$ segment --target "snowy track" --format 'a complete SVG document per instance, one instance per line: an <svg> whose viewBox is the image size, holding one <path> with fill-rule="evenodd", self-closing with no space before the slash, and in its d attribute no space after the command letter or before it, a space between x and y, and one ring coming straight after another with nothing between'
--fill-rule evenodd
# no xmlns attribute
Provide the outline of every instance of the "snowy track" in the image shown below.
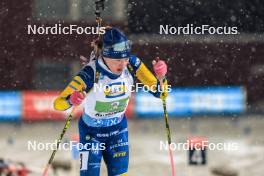
<svg viewBox="0 0 264 176"><path fill-rule="evenodd" d="M172 135L172 142L176 143L185 142L188 136L193 135L202 135L207 137L209 141L215 143L219 142L226 143L231 143L233 142L238 144L238 150L234 151L208 151L208 164L205 166L191 167L187 165L187 151L179 150L174 150L175 167L177 176L197 176L212 175L210 169L217 167L230 168L239 173L239 176L259 176L263 174L264 170L264 144L263 133L264 119L261 117L244 117L234 120L228 117L193 118L192 120L184 119L170 119ZM28 151L28 141L48 142L52 142L56 139L64 124L61 122L39 122L37 123L24 123L20 124L8 123L0 123L0 158L10 159L16 161L21 161L25 162L27 166L36 172L32 176L40 174L50 155L51 151ZM166 137L163 120L161 119L153 120L147 119L145 120L129 120L129 126L130 148L130 162L129 175L134 176L147 176L145 175L159 176L170 175L170 169L168 153L164 150L160 151L160 141L165 141ZM67 151L59 151L54 159L59 160L68 161L74 163L71 158L71 152ZM77 133L77 124L75 122L71 124L70 130L66 134L66 139L69 140L71 135ZM69 175L73 176L77 171L72 171L71 173L65 172L57 175ZM105 165L102 165L102 175L106 175ZM79 166L75 163L76 170Z"/></svg>

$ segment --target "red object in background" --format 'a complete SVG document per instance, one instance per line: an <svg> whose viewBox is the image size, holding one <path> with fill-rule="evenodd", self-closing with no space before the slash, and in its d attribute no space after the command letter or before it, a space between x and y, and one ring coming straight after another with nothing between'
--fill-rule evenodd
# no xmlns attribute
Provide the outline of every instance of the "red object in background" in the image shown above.
<svg viewBox="0 0 264 176"><path fill-rule="evenodd" d="M135 97L133 93L132 93L130 98L128 106L125 113L127 118L129 118L129 119L133 118L134 114L134 97Z"/></svg>
<svg viewBox="0 0 264 176"><path fill-rule="evenodd" d="M79 134L72 134L71 137L71 141L79 142L80 140Z"/></svg>
<svg viewBox="0 0 264 176"><path fill-rule="evenodd" d="M22 119L25 120L64 120L67 116L69 112L67 111L58 111L53 108L53 105L54 99L58 96L59 92L55 91L23 91L22 94L22 112L23 116ZM75 118L79 118L82 112L82 107L80 106L77 110L77 111L74 115Z"/></svg>
<svg viewBox="0 0 264 176"><path fill-rule="evenodd" d="M187 140L189 148L191 149L194 148L198 148L203 149L207 147L208 145L208 141L207 137L201 136L192 136L188 137L188 140Z"/></svg>

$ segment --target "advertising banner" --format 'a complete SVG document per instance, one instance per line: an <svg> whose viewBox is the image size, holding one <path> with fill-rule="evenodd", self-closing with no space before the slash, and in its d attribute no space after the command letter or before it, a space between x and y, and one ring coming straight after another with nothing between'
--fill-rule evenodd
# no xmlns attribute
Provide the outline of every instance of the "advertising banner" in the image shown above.
<svg viewBox="0 0 264 176"><path fill-rule="evenodd" d="M53 91L46 91L48 92L42 91L24 91L22 94L22 99L23 105L22 110L23 108L23 120L48 120L46 119L53 120L62 120L66 118L70 111L71 110L62 111L58 111L54 109L53 105L54 99L58 96L59 92ZM74 116L75 118L79 118L80 115L82 110L82 107L80 106Z"/></svg>
<svg viewBox="0 0 264 176"><path fill-rule="evenodd" d="M203 87L199 88L178 88L172 89L167 99L167 103L168 111L170 116L178 116L197 115L212 114L210 115L233 114L239 114L244 112L246 108L246 94L245 90L241 87ZM150 94L145 92L141 92L136 94L135 101L135 105L136 115L139 117L149 117L162 116L163 112L162 103L160 99L155 98Z"/></svg>
<svg viewBox="0 0 264 176"><path fill-rule="evenodd" d="M21 109L21 96L20 92L11 91L7 91L5 92L0 92L0 120L3 121L15 121L20 120L22 112Z"/></svg>

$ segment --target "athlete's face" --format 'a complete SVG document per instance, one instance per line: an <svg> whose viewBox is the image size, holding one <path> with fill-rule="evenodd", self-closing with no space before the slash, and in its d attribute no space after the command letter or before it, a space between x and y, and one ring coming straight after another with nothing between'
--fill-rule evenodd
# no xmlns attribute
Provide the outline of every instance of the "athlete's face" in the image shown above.
<svg viewBox="0 0 264 176"><path fill-rule="evenodd" d="M121 74L124 68L128 66L127 65L129 61L129 59L127 58L117 59L105 58L104 56L104 59L107 65L111 71L115 74Z"/></svg>

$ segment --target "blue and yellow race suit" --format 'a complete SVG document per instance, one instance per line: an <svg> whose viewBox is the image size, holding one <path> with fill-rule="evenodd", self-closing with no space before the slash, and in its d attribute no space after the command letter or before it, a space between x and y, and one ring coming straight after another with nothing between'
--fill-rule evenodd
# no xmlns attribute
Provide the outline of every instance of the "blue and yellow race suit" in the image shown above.
<svg viewBox="0 0 264 176"><path fill-rule="evenodd" d="M141 82L151 88L150 92L156 97L167 96L167 89L163 92L158 91L157 87L160 83L157 79L148 69L140 59L135 56L131 56L129 59L129 65L131 69L125 68L120 75L113 74L104 63L102 58L92 61L81 69L83 70L78 73L64 90L60 94L54 102L55 109L61 111L69 109L71 105L68 100L70 95L75 91L80 91L85 90L86 94L86 98L84 100L84 112L79 121L79 125L80 143L84 145L95 146L93 149L85 147L80 152L80 159L81 161L80 176L99 176L100 172L100 165L102 156L107 166L108 176L127 175L129 155L127 121L125 115L125 113L134 83L135 77ZM164 79L163 85L166 87L167 81Z"/></svg>

